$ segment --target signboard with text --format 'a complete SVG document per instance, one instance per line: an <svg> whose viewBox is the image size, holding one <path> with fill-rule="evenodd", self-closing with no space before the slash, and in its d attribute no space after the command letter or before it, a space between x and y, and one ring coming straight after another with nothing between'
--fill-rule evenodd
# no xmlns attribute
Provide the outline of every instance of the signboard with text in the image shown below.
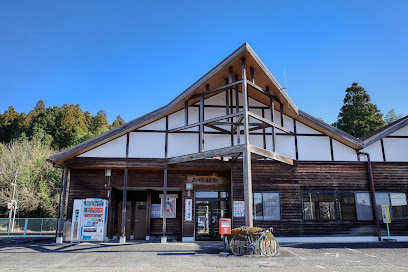
<svg viewBox="0 0 408 272"><path fill-rule="evenodd" d="M226 180L223 178L219 177L215 175L211 175L213 176L189 176L187 177L187 181L188 183L192 183L194 185L221 185L226 184Z"/></svg>
<svg viewBox="0 0 408 272"><path fill-rule="evenodd" d="M236 217L245 217L245 202L243 201L234 201L233 204L233 216Z"/></svg>
<svg viewBox="0 0 408 272"><path fill-rule="evenodd" d="M391 223L390 213L389 209L389 205L381 205L382 213L383 223Z"/></svg>

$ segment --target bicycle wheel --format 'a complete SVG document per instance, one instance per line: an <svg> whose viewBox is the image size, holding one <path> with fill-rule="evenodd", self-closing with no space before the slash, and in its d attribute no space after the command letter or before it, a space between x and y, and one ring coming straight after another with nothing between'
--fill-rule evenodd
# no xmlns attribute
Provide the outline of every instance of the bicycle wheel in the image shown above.
<svg viewBox="0 0 408 272"><path fill-rule="evenodd" d="M249 244L247 237L242 235L237 235L233 237L230 242L230 248L233 254L239 256L248 254L248 250Z"/></svg>
<svg viewBox="0 0 408 272"><path fill-rule="evenodd" d="M265 236L260 242L260 246L262 254L266 256L273 257L277 255L279 250L279 244L273 237Z"/></svg>

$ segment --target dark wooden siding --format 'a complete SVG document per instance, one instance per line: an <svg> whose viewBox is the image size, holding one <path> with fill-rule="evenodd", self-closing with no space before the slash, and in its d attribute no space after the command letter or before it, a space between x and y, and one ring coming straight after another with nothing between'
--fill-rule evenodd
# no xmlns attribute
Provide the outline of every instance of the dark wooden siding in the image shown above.
<svg viewBox="0 0 408 272"><path fill-rule="evenodd" d="M339 220L339 213L336 221L309 221L303 220L301 198L301 193L307 191L334 192L370 192L367 168L367 163L363 162L348 163L328 162L300 162L295 167L271 161L254 161L252 165L253 192L280 192L281 200L281 221L254 221L255 226L267 227L273 226L276 234L289 236L306 235L376 235L374 221ZM408 163L373 163L373 172L376 192L408 192ZM232 180L234 200L243 200L242 164L238 163L233 166ZM390 226L391 233L395 235L408 235L408 220L394 220ZM235 228L244 224L244 218L234 218L233 223ZM385 225L380 224L381 230L384 235L386 230Z"/></svg>

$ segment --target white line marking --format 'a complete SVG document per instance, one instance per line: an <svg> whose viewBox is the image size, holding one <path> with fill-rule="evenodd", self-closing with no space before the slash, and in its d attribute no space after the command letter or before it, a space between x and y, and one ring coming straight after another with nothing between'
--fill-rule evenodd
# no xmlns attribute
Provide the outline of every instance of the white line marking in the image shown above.
<svg viewBox="0 0 408 272"><path fill-rule="evenodd" d="M81 255L79 254L78 254L74 256L66 259L64 260L60 263L51 265L50 267L57 267L62 265L79 256Z"/></svg>
<svg viewBox="0 0 408 272"><path fill-rule="evenodd" d="M290 250L286 248L284 248L292 254L302 259L303 260L307 261L307 259L298 254L293 252Z"/></svg>
<svg viewBox="0 0 408 272"><path fill-rule="evenodd" d="M324 267L317 265L315 265L315 267L323 269L326 269Z"/></svg>
<svg viewBox="0 0 408 272"><path fill-rule="evenodd" d="M353 249L347 248L345 249L355 252L360 252L358 251Z"/></svg>

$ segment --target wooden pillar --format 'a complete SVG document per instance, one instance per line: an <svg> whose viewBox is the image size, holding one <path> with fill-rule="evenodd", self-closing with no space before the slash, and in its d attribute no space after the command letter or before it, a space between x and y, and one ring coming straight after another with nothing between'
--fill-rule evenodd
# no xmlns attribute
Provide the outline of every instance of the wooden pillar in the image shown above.
<svg viewBox="0 0 408 272"><path fill-rule="evenodd" d="M126 209L127 193L127 189L128 171L128 167L125 167L124 172L124 184L123 191L122 210L121 235L120 239L120 243L125 243L126 241L126 232L125 228L126 222Z"/></svg>
<svg viewBox="0 0 408 272"><path fill-rule="evenodd" d="M166 231L166 208L167 190L167 183L168 171L167 166L164 170L164 180L163 195L162 204L163 204L161 208L162 208L163 224L163 235L161 241L162 243L166 243L167 242Z"/></svg>
<svg viewBox="0 0 408 272"><path fill-rule="evenodd" d="M228 103L229 108L227 114L232 113L233 113L233 100L232 93L232 89L231 87L228 91L227 89L227 99L229 96ZM232 83L233 79L233 68L231 65L229 68L229 73L228 82L229 84ZM233 129L233 125L230 126L231 133L230 138L231 142L231 146L234 146L234 139L232 131ZM228 120L232 123L234 118L232 117Z"/></svg>
<svg viewBox="0 0 408 272"><path fill-rule="evenodd" d="M236 112L239 112L240 111L239 96L238 85L236 85ZM240 142L240 127L237 123L238 128L237 126L237 143L239 146ZM238 81L238 75L235 75L235 81ZM237 115L236 119L238 122L239 117Z"/></svg>
<svg viewBox="0 0 408 272"><path fill-rule="evenodd" d="M185 103L185 126L189 125L188 124L188 99Z"/></svg>
<svg viewBox="0 0 408 272"><path fill-rule="evenodd" d="M270 96L270 104L271 118L271 122L275 122L275 117L274 104L274 100L273 96ZM275 152L276 152L276 134L275 127L273 126L271 127L272 137L272 151ZM267 85L266 90L267 91L265 92L270 93L269 87Z"/></svg>
<svg viewBox="0 0 408 272"><path fill-rule="evenodd" d="M150 240L150 234L151 230L150 226L151 216L151 204L152 204L151 200L152 194L152 190L147 190L146 213L146 240Z"/></svg>
<svg viewBox="0 0 408 272"><path fill-rule="evenodd" d="M204 150L204 125L202 124L200 124L199 129L199 148L198 152L203 152ZM203 122L204 120L204 95L201 95L200 98L200 112L199 117L200 115L200 120L198 121ZM209 84L206 85L206 90L209 90Z"/></svg>
<svg viewBox="0 0 408 272"><path fill-rule="evenodd" d="M63 234L64 218L65 210L66 194L67 184L69 168L65 166L64 173L63 187L62 191L61 206L59 221L58 226L58 233L56 241L56 243L62 243L63 241Z"/></svg>
<svg viewBox="0 0 408 272"><path fill-rule="evenodd" d="M280 110L281 122L281 126L284 127L284 110L283 103L280 103Z"/></svg>
<svg viewBox="0 0 408 272"><path fill-rule="evenodd" d="M252 201L253 203L252 192L252 182L251 159L251 153L248 148L249 143L248 112L248 99L246 77L246 73L245 58L242 58L242 75L243 83L242 81L243 104L244 138L245 150L243 153L243 174L245 210L245 225L249 227L253 227L253 208Z"/></svg>

